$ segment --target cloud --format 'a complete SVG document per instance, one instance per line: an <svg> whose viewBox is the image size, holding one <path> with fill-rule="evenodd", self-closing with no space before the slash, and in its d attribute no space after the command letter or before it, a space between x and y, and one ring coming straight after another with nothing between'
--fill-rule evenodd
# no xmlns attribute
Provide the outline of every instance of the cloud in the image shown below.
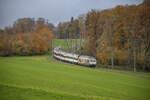
<svg viewBox="0 0 150 100"><path fill-rule="evenodd" d="M19 18L28 17L35 17L33 18L43 17L47 19L49 19L49 21L55 24L57 24L61 21L65 21L70 20L71 16L77 17L79 15L83 13L87 13L90 9L105 9L115 7L116 5L137 4L141 3L143 1L141 0L0 0L0 13L1 11L0 18L0 28L10 25L16 20Z"/></svg>

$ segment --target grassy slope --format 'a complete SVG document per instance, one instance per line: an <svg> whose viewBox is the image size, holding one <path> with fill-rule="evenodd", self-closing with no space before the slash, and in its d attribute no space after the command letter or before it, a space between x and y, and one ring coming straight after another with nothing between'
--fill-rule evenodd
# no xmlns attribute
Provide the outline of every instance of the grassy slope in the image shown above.
<svg viewBox="0 0 150 100"><path fill-rule="evenodd" d="M82 67L77 66L68 64L64 64L52 61L48 56L34 56L32 57L10 57L0 58L0 100L14 100L150 100L150 80L148 79L143 78L115 72L111 72L106 70L99 70Z"/></svg>
<svg viewBox="0 0 150 100"><path fill-rule="evenodd" d="M65 39L55 39L53 42L54 48L58 46L62 46L62 48L66 49L67 47L68 49L67 44Z"/></svg>
<svg viewBox="0 0 150 100"><path fill-rule="evenodd" d="M58 46L60 46L64 49L68 49L67 42L67 40L63 39L55 39L53 42L54 48ZM77 43L80 44L80 40L78 39L77 38ZM75 42L75 39L71 40ZM75 46L74 44L73 46ZM69 46L69 48L70 48L70 47Z"/></svg>

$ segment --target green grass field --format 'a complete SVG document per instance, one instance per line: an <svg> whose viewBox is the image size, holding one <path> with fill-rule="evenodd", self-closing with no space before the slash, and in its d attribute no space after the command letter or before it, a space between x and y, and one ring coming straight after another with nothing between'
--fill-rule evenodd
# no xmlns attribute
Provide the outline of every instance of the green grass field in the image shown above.
<svg viewBox="0 0 150 100"><path fill-rule="evenodd" d="M150 100L150 79L136 76L128 74L121 73L115 72L117 71L112 71L100 69L93 69L85 67L58 62L54 61L47 55L43 56L39 56L19 57L0 57L0 100ZM135 73L138 75L143 75L143 74L144 73ZM148 74L144 74L144 76L145 75L150 76L149 72Z"/></svg>
<svg viewBox="0 0 150 100"><path fill-rule="evenodd" d="M65 39L55 39L53 42L53 44L54 48L58 46L61 46L63 50L64 49L68 49L67 42L67 40ZM80 44L80 40L78 39L77 38L77 44ZM74 39L71 41L75 42L76 40ZM75 45L74 44L74 46L75 46Z"/></svg>
<svg viewBox="0 0 150 100"><path fill-rule="evenodd" d="M55 49L57 46L62 46L62 48L67 49L68 47L67 48L67 44L65 40L66 39L56 39L53 41L53 45Z"/></svg>

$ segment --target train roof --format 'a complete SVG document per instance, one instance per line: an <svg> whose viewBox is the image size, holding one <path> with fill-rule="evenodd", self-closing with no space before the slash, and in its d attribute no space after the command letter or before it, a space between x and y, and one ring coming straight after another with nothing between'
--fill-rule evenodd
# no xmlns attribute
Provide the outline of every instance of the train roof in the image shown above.
<svg viewBox="0 0 150 100"><path fill-rule="evenodd" d="M60 51L59 53L64 54L66 56L73 57L77 58L79 55L71 53L68 53L64 51Z"/></svg>
<svg viewBox="0 0 150 100"><path fill-rule="evenodd" d="M77 54L70 53L60 50L62 49L57 48L56 47L54 51L57 53L59 53L63 55L71 57L78 58L79 55Z"/></svg>
<svg viewBox="0 0 150 100"><path fill-rule="evenodd" d="M61 50L61 46L59 46L55 48L54 51L58 53L63 54L63 55L76 58L81 57L89 59L92 59L97 60L95 58L91 56L81 55L76 54L72 53L69 53Z"/></svg>
<svg viewBox="0 0 150 100"><path fill-rule="evenodd" d="M66 53L66 57L67 56L78 58L79 55L71 53Z"/></svg>
<svg viewBox="0 0 150 100"><path fill-rule="evenodd" d="M97 60L95 58L91 56L81 55L79 56L82 57L90 59L94 59Z"/></svg>

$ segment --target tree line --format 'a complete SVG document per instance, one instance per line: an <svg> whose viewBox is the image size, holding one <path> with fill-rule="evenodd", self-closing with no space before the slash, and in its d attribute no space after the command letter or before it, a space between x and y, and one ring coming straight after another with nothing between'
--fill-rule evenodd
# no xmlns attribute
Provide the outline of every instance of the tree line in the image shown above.
<svg viewBox="0 0 150 100"><path fill-rule="evenodd" d="M146 70L150 70L150 12L150 3L146 0L145 1L145 2L139 5L122 6L118 6L114 8L100 11L98 10L92 10L86 14L80 16L76 19L74 21L72 20L68 22L60 23L56 29L56 34L58 38L67 38L68 34L74 36L78 37L78 39L81 38L85 41L83 46L82 53L85 54L96 57L98 62L106 66L106 67L115 68L115 66L124 66L124 68L128 69L132 69L135 71L141 69L144 71ZM73 23L75 24L70 24Z"/></svg>
<svg viewBox="0 0 150 100"><path fill-rule="evenodd" d="M87 53L88 54L94 56L98 59L99 59L101 64L107 65L111 65L112 69L114 68L114 65L124 65L128 67L129 68L133 68L135 72L137 69L150 70L150 12L150 5L146 3L137 6L136 5L128 6L118 6L112 9L105 10L101 11L92 11L87 14L87 18L86 23L88 38L87 43L85 47L89 49L85 49Z"/></svg>
<svg viewBox="0 0 150 100"><path fill-rule="evenodd" d="M18 19L13 25L13 26L5 28L0 30L0 56L4 56L19 55L35 55L44 54L48 52L51 48L52 40L54 38L53 33L54 25L50 23L47 22L44 18L40 18L36 20L32 18L20 18L22 19Z"/></svg>

